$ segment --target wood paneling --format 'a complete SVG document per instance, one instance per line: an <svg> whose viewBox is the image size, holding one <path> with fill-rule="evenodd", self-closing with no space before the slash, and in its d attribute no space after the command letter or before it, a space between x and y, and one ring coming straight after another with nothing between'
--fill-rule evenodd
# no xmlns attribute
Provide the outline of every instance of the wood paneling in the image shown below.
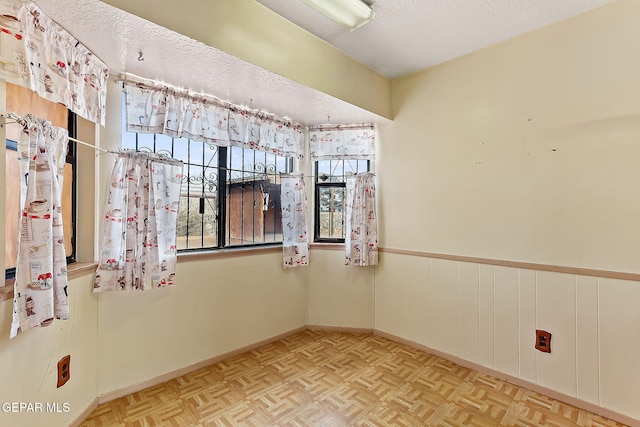
<svg viewBox="0 0 640 427"><path fill-rule="evenodd" d="M533 263L507 260L445 254L411 250L398 249L394 248L380 247L378 251L383 252L406 255L423 257L435 259L440 259L483 264L533 270L538 271L545 271L578 275L626 280L636 281L640 282L640 273L594 269L557 265Z"/></svg>
<svg viewBox="0 0 640 427"><path fill-rule="evenodd" d="M599 312L600 404L617 411L631 414L640 419L640 365L637 358L640 353L640 288L636 283L628 281L619 281L608 279L600 279L598 300Z"/></svg>
<svg viewBox="0 0 640 427"><path fill-rule="evenodd" d="M519 377L531 382L537 383L536 356L536 351L534 348L534 335L536 328L536 272L531 270L518 270L519 278L519 371Z"/></svg>
<svg viewBox="0 0 640 427"><path fill-rule="evenodd" d="M576 339L576 348L577 398L599 405L599 398L598 394L599 386L598 313L598 278L578 276L576 292L576 324L577 328Z"/></svg>
<svg viewBox="0 0 640 427"><path fill-rule="evenodd" d="M478 302L479 296L479 265L470 263L460 263L459 268L459 274L458 287L459 291L458 308L459 320L458 324L459 346L459 353L460 357L477 363L479 359L479 306Z"/></svg>
<svg viewBox="0 0 640 427"><path fill-rule="evenodd" d="M576 307L575 286L576 276L547 272L538 272L537 279L537 297L536 301L537 313L536 325L537 329L541 329L552 333L551 346L551 353L536 352L538 375L538 384L561 392L571 396L576 396Z"/></svg>
<svg viewBox="0 0 640 427"><path fill-rule="evenodd" d="M430 322L432 326L430 346L451 354L458 354L458 268L456 262L447 260L434 259L432 263L431 286L431 305L430 309L431 315Z"/></svg>
<svg viewBox="0 0 640 427"><path fill-rule="evenodd" d="M486 265L479 265L479 354L479 364L493 368L494 366L494 271L494 267Z"/></svg>
<svg viewBox="0 0 640 427"><path fill-rule="evenodd" d="M640 312L638 308L640 289L637 282L530 269L384 252L377 270L385 273L376 276L376 313L384 313L384 321L376 322L376 329L420 343L424 342L410 337L408 331L416 331L425 322L431 339L427 340L427 347L540 386L548 390L631 417L640 418L640 373L636 355L640 353ZM431 280L423 285L423 293L432 297L424 303L423 311L430 314L426 319L412 303L410 310L405 310L405 302L421 293L407 270L398 276L393 274L396 268L412 268L415 276L423 274L426 265L431 265ZM536 328L552 332L551 353L541 353L534 349ZM413 282L409 292L405 281Z"/></svg>
<svg viewBox="0 0 640 427"><path fill-rule="evenodd" d="M517 270L513 268L497 266L495 269L495 293L494 298L495 302L494 313L494 369L516 376L518 375L519 367L519 361L518 352L519 348L518 307L518 274Z"/></svg>

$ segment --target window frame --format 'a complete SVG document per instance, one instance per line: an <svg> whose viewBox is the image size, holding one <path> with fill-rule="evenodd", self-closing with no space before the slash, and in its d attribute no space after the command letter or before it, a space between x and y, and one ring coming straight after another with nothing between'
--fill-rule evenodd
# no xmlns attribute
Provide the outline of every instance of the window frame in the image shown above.
<svg viewBox="0 0 640 427"><path fill-rule="evenodd" d="M314 219L314 243L322 243L345 244L345 236L340 238L336 237L321 237L320 232L320 226L321 222L320 213L320 197L321 189L333 188L346 189L346 178L353 175L344 173L344 162L355 161L355 162L366 161L366 171L361 171L357 170L356 173L370 172L372 163L371 160L363 159L331 159L334 161L343 161L343 175L325 175L329 178L324 182L319 178L321 177L319 160L314 161L314 211L313 215ZM344 234L346 230L344 221L346 220L346 206L344 206L343 221L342 229ZM340 181L331 181L331 177L337 177L343 179ZM346 203L346 195L343 203Z"/></svg>
<svg viewBox="0 0 640 427"><path fill-rule="evenodd" d="M77 180L78 176L77 165L77 143L73 141L69 140L67 153L65 163L70 163L72 166L72 179L73 183L71 189L72 206L71 219L71 240L72 254L67 257L67 265L77 261L77 199L77 193L78 189ZM70 138L76 139L78 135L77 116L73 111L68 110L68 124L67 129Z"/></svg>
<svg viewBox="0 0 640 427"><path fill-rule="evenodd" d="M72 253L65 258L68 265L76 262L77 243L77 158L76 154L77 148L77 144L69 139L67 149L67 154L64 162L72 165L72 170L71 203L72 204L71 219L71 240ZM77 115L68 108L67 121L67 126L68 136L75 139L77 136ZM16 275L16 267L5 268L5 281L15 279ZM5 143L6 150L17 151L17 142L6 138Z"/></svg>
<svg viewBox="0 0 640 427"><path fill-rule="evenodd" d="M346 182L318 182L316 177L314 192L314 242L321 243L345 243L345 237L340 238L320 237L320 225L321 221L320 214L320 197L321 189L329 189L331 188L346 189ZM343 222L343 231L344 229L344 220ZM317 164L316 169L317 171Z"/></svg>
<svg viewBox="0 0 640 427"><path fill-rule="evenodd" d="M9 267L8 269L5 265L5 281L8 280L15 279L16 275L16 267ZM5 143L6 150L15 151L17 152L17 141L7 139L6 138Z"/></svg>
<svg viewBox="0 0 640 427"><path fill-rule="evenodd" d="M255 242L240 244L230 244L230 237L231 227L226 223L229 215L228 205L229 190L233 180L229 178L233 171L237 171L256 175L259 179L260 174L266 178L270 176L278 176L277 172L270 173L265 165L264 171L241 169L229 166L233 148L244 150L251 150L250 148L236 147L216 146L217 164L214 159L211 165L193 163L189 161L184 161L186 170L190 164L197 168L210 169L217 169L215 197L209 197L216 200L216 206L217 210L215 214L216 228L216 246L206 246L178 248L178 253L209 252L224 250L248 249L253 248L275 246L282 246L282 241ZM156 133L127 132L123 122L123 131L132 136L132 140L128 145L134 142L136 151L165 152L157 149L156 141L158 136L171 139L171 152L166 154L173 156L176 143L181 140L189 144L194 143L207 145L208 143L185 138L175 138ZM279 157L284 160L285 168L284 173L293 173L295 166L294 157L278 155L274 153L252 150L257 153L276 156L276 164ZM147 135L152 137L153 143L153 151L145 145L140 148L139 135ZM185 178L189 179L188 171L185 171ZM279 208L280 204L274 204L274 209ZM274 232L274 237L279 233ZM203 239L204 235L199 236Z"/></svg>

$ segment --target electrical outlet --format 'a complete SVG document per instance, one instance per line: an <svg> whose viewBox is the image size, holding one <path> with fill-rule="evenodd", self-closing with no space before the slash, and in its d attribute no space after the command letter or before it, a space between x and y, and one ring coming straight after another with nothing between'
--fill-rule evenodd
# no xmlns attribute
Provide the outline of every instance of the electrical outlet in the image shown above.
<svg viewBox="0 0 640 427"><path fill-rule="evenodd" d="M551 341L552 333L542 330L536 330L536 339L535 348L542 352L551 353Z"/></svg>
<svg viewBox="0 0 640 427"><path fill-rule="evenodd" d="M57 387L58 388L64 385L70 378L70 354L60 359L57 365L58 370Z"/></svg>

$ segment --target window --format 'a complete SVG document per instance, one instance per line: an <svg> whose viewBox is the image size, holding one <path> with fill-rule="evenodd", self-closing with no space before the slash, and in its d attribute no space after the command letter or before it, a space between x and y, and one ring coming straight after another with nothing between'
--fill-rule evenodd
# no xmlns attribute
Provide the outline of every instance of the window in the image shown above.
<svg viewBox="0 0 640 427"><path fill-rule="evenodd" d="M344 243L345 239L346 195L346 176L369 171L369 160L321 160L315 162L315 189L314 242L325 242Z"/></svg>
<svg viewBox="0 0 640 427"><path fill-rule="evenodd" d="M20 125L15 124L7 127L6 152L6 171L5 228L5 279L14 278L17 261L17 251L19 211L20 183L16 178L19 174L17 143L20 132ZM7 111L18 112L23 115L29 113L39 117L47 118L53 125L67 128L70 137L76 138L76 115L60 104L56 104L41 98L36 94L25 88L7 83L6 87L7 97ZM63 228L65 249L67 256L67 264L76 261L76 154L75 143L69 142L64 173L62 196Z"/></svg>
<svg viewBox="0 0 640 427"><path fill-rule="evenodd" d="M280 173L290 173L293 169L293 158L237 147L219 147L184 138L173 138L159 134L132 133L123 129L122 148L163 154L184 161L184 172L177 226L178 239L177 250L193 250L278 243L282 241L280 194Z"/></svg>

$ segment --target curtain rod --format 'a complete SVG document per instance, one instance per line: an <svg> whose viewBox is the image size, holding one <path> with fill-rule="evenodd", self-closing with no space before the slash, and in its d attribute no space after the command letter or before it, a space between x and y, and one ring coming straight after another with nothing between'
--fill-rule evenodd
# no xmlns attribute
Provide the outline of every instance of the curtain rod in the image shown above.
<svg viewBox="0 0 640 427"><path fill-rule="evenodd" d="M6 114L2 114L2 118L5 119L3 123L4 124L23 123L24 119L18 115L14 113L10 113ZM77 138L68 137L69 140L79 144L87 146L95 150L107 153L117 154L119 153L109 150L105 149L83 141L76 139ZM14 122L7 122L6 119L14 120Z"/></svg>
<svg viewBox="0 0 640 427"><path fill-rule="evenodd" d="M298 127L306 130L307 126L288 117L275 114L261 109L257 109L251 106L253 100L250 100L250 106L239 105L232 102L221 99L214 95L175 86L171 84L142 77L129 73L122 73L119 78L116 78L116 83L122 83L124 91L126 86L135 87L140 87L156 91L169 91L175 93L180 97L191 97L202 98L215 105L233 112L243 112L255 117L269 120L293 128Z"/></svg>
<svg viewBox="0 0 640 427"><path fill-rule="evenodd" d="M281 172L278 174L282 177L284 175L297 176L305 178L321 178L319 179L326 178L321 182L324 182L330 178L344 177L345 178L367 174L372 174L370 175L377 176L374 172L369 171L367 172L361 172L353 174L336 175L320 174L321 175L311 174L307 175L303 173L289 172ZM332 181L335 182L342 182L340 181Z"/></svg>
<svg viewBox="0 0 640 427"><path fill-rule="evenodd" d="M309 132L314 131L337 130L350 130L369 129L374 130L376 125L372 123L352 124L340 124L324 123L326 124L309 125Z"/></svg>

